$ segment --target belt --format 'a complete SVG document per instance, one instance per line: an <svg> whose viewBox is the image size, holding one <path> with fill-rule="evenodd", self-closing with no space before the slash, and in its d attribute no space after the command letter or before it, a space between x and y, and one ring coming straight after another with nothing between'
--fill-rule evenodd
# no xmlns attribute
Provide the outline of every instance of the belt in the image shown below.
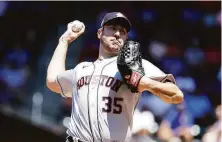
<svg viewBox="0 0 222 142"><path fill-rule="evenodd" d="M84 142L78 138L73 137L71 136L67 136L66 138L66 142Z"/></svg>

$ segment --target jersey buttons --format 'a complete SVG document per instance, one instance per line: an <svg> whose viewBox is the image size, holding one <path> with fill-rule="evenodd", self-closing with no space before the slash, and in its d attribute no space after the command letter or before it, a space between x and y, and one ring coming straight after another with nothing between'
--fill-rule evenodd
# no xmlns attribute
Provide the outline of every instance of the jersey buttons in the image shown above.
<svg viewBox="0 0 222 142"><path fill-rule="evenodd" d="M94 90L95 89L97 85L91 84L90 87L91 90Z"/></svg>

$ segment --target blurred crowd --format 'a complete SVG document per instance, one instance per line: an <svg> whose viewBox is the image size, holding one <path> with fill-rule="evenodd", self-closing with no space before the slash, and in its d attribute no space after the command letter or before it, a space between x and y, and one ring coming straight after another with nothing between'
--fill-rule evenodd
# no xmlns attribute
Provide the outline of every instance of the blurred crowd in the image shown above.
<svg viewBox="0 0 222 142"><path fill-rule="evenodd" d="M87 60L92 61L96 59L98 55L98 41L96 38L96 30L99 28L101 20L105 13L111 11L120 11L126 14L133 24L133 28L129 34L129 38L140 42L142 47L142 56L157 66L166 73L171 73L175 76L177 84L183 92L185 96L184 103L177 105L173 105L165 103L155 96L148 92L144 92L135 111L133 130L133 142L196 142L200 141L205 142L218 142L222 140L221 137L221 11L220 2L167 2L127 2L123 2L124 5L116 5L115 2L78 2L68 3L57 2L53 3L47 2L18 2L2 1L0 4L0 31L0 99L1 109L15 111L19 116L31 119L34 123L38 123L44 127L48 127L53 128L51 130L61 135L65 133L71 110L71 99L65 99L49 91L45 85L45 80L46 68L57 44L59 36L64 32L67 23L76 19L83 21L86 26L86 32L79 40L74 47L70 47L67 59L67 64L68 68L72 68L79 62ZM96 9L86 9L83 14L81 7L87 5L97 5Z"/></svg>

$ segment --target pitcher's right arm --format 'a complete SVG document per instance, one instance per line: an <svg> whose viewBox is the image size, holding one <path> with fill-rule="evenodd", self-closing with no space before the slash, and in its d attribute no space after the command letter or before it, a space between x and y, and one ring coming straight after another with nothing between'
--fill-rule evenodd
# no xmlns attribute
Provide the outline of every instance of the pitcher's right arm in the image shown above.
<svg viewBox="0 0 222 142"><path fill-rule="evenodd" d="M74 21L68 24L66 32L60 37L59 42L55 50L48 67L47 71L46 84L49 89L54 92L63 94L62 83L66 86L66 91L68 88L72 88L71 80L72 70L68 70L66 71L65 67L65 63L68 47L69 43L76 39L85 31L85 27L83 23L77 20ZM61 78L61 82L59 81L59 77ZM75 30L72 28L75 27Z"/></svg>

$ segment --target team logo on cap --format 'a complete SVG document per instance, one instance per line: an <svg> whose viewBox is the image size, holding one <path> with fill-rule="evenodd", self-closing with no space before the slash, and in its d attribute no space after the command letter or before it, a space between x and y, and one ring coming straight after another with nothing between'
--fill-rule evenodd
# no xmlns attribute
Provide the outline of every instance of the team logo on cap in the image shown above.
<svg viewBox="0 0 222 142"><path fill-rule="evenodd" d="M123 17L125 16L121 13L117 13L116 16L117 17Z"/></svg>

